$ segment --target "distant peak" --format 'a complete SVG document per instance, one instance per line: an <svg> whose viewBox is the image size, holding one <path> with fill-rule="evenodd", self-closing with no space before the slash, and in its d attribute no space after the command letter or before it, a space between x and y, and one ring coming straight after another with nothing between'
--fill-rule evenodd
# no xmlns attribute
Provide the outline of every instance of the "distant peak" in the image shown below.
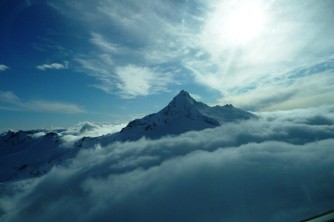
<svg viewBox="0 0 334 222"><path fill-rule="evenodd" d="M235 107L231 104L227 104L222 107L229 108L233 108Z"/></svg>
<svg viewBox="0 0 334 222"><path fill-rule="evenodd" d="M186 101L190 102L192 103L196 101L190 96L190 95L187 91L183 90L181 90L174 98L173 100Z"/></svg>
<svg viewBox="0 0 334 222"><path fill-rule="evenodd" d="M183 90L181 90L173 99L168 105L167 107L169 107L169 110L182 110L187 109L192 106L196 104L197 103L190 95L187 91Z"/></svg>
<svg viewBox="0 0 334 222"><path fill-rule="evenodd" d="M176 97L179 96L187 96L191 97L189 93L187 91L183 90L182 89Z"/></svg>

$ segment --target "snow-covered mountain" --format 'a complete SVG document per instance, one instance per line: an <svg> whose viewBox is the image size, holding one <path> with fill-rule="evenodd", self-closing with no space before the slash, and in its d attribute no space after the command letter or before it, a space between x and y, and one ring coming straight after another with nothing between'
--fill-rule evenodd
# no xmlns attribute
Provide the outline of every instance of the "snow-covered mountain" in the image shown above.
<svg viewBox="0 0 334 222"><path fill-rule="evenodd" d="M230 104L223 106L217 106L211 107L201 102L198 102L191 97L188 92L182 90L167 106L157 113L151 114L141 119L137 119L130 122L126 127L122 129L120 133L123 139L135 140L143 136L154 139L167 135L177 135L188 131L197 130L202 130L206 128L211 128L219 126L225 123L250 119L257 117L250 113L234 107Z"/></svg>
<svg viewBox="0 0 334 222"><path fill-rule="evenodd" d="M86 149L93 148L97 145L104 146L117 141L133 141L144 137L154 139L169 135L177 135L190 131L216 127L228 122L241 121L257 117L250 113L234 107L232 105L218 106L211 107L203 103L195 101L187 92L182 90L167 106L160 111L156 113L148 115L141 119L137 119L130 122L121 131L100 136L83 137L95 130L97 126L89 124L83 124L77 133L64 130L55 130L51 131L45 130L18 131L18 132L9 131L0 135L0 182L43 175L49 171L53 166L66 163L66 161L75 156L80 149Z"/></svg>
<svg viewBox="0 0 334 222"><path fill-rule="evenodd" d="M169 135L178 135L190 131L196 131L208 128L213 128L229 122L234 122L246 120L253 118L257 118L257 116L253 114L234 107L230 104L222 106L217 106L211 107L192 98L188 92L182 90L172 100L167 106L158 112L146 116L140 119L136 119L132 121L118 133L92 138L85 137L76 145L80 147L90 147L99 144L104 146L115 141L132 141L137 140L143 137L154 139Z"/></svg>
<svg viewBox="0 0 334 222"><path fill-rule="evenodd" d="M29 131L20 131L16 132L10 131L1 135L0 136L0 161L1 165L0 170L0 182L15 179L25 178L43 175L51 169L55 165L75 154L72 150L63 147L63 142L61 139L61 135L58 131L35 130Z"/></svg>

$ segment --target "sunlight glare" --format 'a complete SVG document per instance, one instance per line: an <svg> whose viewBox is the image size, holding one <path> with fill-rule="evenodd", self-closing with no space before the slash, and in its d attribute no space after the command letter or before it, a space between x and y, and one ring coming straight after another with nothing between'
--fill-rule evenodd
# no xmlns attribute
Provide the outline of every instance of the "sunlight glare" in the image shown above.
<svg viewBox="0 0 334 222"><path fill-rule="evenodd" d="M236 9L232 11L230 15L228 16L227 21L225 28L226 32L233 41L239 44L243 44L246 43L260 35L263 29L265 20L265 16L263 11L258 5L254 4L242 4L244 5L239 5Z"/></svg>

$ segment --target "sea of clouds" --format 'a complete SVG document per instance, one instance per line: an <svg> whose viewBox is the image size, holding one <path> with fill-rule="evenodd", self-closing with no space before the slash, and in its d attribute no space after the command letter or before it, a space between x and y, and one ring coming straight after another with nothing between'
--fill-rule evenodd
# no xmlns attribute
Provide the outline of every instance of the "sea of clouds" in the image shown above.
<svg viewBox="0 0 334 222"><path fill-rule="evenodd" d="M234 123L230 123L217 128L190 132L176 136L169 136L156 140L142 139L131 142L116 142L104 147L98 144L88 149L83 149L71 160L69 165L53 167L50 172L39 178L3 183L0 187L0 221L7 221L135 221L139 222L158 221L192 221L197 222L238 221L278 221L298 221L334 208L334 106L323 106L318 108L279 112L259 113L260 119ZM88 133L92 129L96 134L98 129L87 124L81 133Z"/></svg>

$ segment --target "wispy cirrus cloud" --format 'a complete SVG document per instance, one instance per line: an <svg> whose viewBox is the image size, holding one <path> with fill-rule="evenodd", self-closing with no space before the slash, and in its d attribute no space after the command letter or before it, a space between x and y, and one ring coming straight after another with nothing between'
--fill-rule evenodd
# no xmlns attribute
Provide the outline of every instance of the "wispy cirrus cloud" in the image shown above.
<svg viewBox="0 0 334 222"><path fill-rule="evenodd" d="M264 14L262 32L251 41L241 43L230 37L226 23L231 19L228 15L248 4L246 0L233 3L229 3L225 1L213 1L208 4L209 9L204 17L202 30L197 34L199 41L196 47L203 52L195 61L189 57L184 60L184 65L190 69L197 82L220 91L222 95L222 102L230 101L241 107L250 107L255 110L268 109L297 108L300 104L295 97L302 96L310 97L307 102L306 98L302 107L315 105L323 94L322 90L316 90L313 95L308 95L307 81L312 78L314 89L330 88L332 77L334 62L333 58L334 44L331 37L334 33L332 29L328 29L329 25L328 18L333 16L330 11L332 3L328 2L319 4L315 1L310 1L304 4L296 2L272 2L256 1L252 3ZM255 12L250 8L245 10L244 17ZM235 18L234 25L238 25L242 18ZM332 104L327 98L326 103ZM326 77L328 81L322 81Z"/></svg>
<svg viewBox="0 0 334 222"><path fill-rule="evenodd" d="M20 100L13 92L9 91L0 91L0 100L1 102L10 103L16 103L20 102Z"/></svg>
<svg viewBox="0 0 334 222"><path fill-rule="evenodd" d="M172 1L160 2L102 0L94 3L83 1L86 3L66 3L52 2L53 6L64 13L73 15L86 14L76 18L90 27L89 36L86 40L91 44L93 53L84 54L85 61L81 60L80 64L84 72L94 77L103 84L95 84L106 92L116 91L111 86L113 82L117 82L118 86L126 87L115 71L116 67L125 67L129 65L154 68L165 69L173 67L185 70L181 85L192 81L220 92L222 98L217 102L223 102L227 100L236 101L237 106L251 107L246 103L253 103L252 109L257 110L275 109L269 101L275 101L281 105L275 108L289 107L282 103L293 103L294 96L306 89L298 82L306 80L308 75L323 76L324 70L314 70L315 67L327 64L327 70L332 71L334 46L332 38L334 34L330 21L333 16L330 10L333 3L328 1L320 3L312 0L304 4L300 1L290 2L256 0L252 3L252 7L244 7L250 5L245 1L176 2ZM246 31L252 31L252 27L242 27L246 17L258 11L262 13L260 34L249 41L239 41L242 36L231 36L230 31L237 30L242 33ZM276 90L283 93L274 99L272 93L257 94L266 90L271 93ZM178 74L169 72L169 79L178 79ZM236 17L233 13L241 8L243 13ZM317 100L315 95L314 99L309 98L310 106ZM308 66L303 75L298 71ZM231 23L241 27L231 28ZM122 90L118 90L119 96L123 95ZM324 84L329 88L330 81ZM326 76L330 80L330 71ZM148 96L155 91L148 91ZM324 93L318 92L320 98ZM166 84L167 89L173 86ZM262 102L258 102L259 96Z"/></svg>
<svg viewBox="0 0 334 222"><path fill-rule="evenodd" d="M37 65L36 68L43 71L52 69L56 70L67 69L68 67L68 62L65 61L64 64L57 63L45 64Z"/></svg>
<svg viewBox="0 0 334 222"><path fill-rule="evenodd" d="M290 79L288 76L281 76L280 80L267 84L266 81L257 83L258 84L252 86L252 88L234 92L226 96L219 101L222 103L226 103L230 102L249 110L286 110L299 108L303 108L328 104L332 104L331 96L329 95L334 91L334 86L330 83L334 81L332 70L327 70L323 72L320 71L313 75L298 76Z"/></svg>
<svg viewBox="0 0 334 222"><path fill-rule="evenodd" d="M81 113L85 112L85 110L79 106L75 104L59 102L55 101L37 100L24 101L17 96L12 92L11 91L7 91L1 92L0 90L0 105L1 103L0 109L7 110L27 111L42 112L60 113L69 114Z"/></svg>
<svg viewBox="0 0 334 222"><path fill-rule="evenodd" d="M86 58L88 57L80 58L76 58L75 60L80 64L82 72L83 72L90 76L94 77L97 81L99 83L96 83L92 84L92 86L102 90L107 93L113 93L115 89L115 84L117 81L114 74L113 73L113 69L114 63L112 59L109 55L105 54L102 55L96 57L100 57L98 58Z"/></svg>
<svg viewBox="0 0 334 222"><path fill-rule="evenodd" d="M36 111L48 112L61 113L70 114L81 113L85 112L82 108L77 105L68 103L59 102L40 100L33 100L35 101L30 101L22 105L29 110Z"/></svg>
<svg viewBox="0 0 334 222"><path fill-rule="evenodd" d="M92 38L91 36L90 42L100 49L102 51L104 51L110 53L119 53L121 52L121 48L116 44L110 42L105 39L101 34L95 33L91 33Z"/></svg>
<svg viewBox="0 0 334 222"><path fill-rule="evenodd" d="M98 83L92 85L108 93L114 93L124 98L133 98L137 96L146 96L165 90L173 82L175 82L178 76L177 74L166 70L179 67L166 65L172 63L180 63L179 57L185 52L185 48L178 43L183 35L182 29L186 27L179 23L182 18L174 13L178 6L183 5L169 4L165 4L158 2L151 3L131 1L125 3L114 1L104 0L96 3L89 3L90 10L80 10L80 14L84 13L89 20L82 18L82 22L90 24L90 34L87 40L90 44L92 49L90 53L78 53L75 59L81 67L81 71L97 79ZM139 72L138 74L132 74L135 79L139 74L142 80L138 81L138 86L132 85L133 89L129 88L130 84L128 75L129 67L136 67ZM66 8L78 13L76 4L66 3ZM63 3L52 2L54 8L59 8L64 7ZM172 21L168 15L174 15ZM95 21L100 21L98 27ZM113 35L112 32L117 32L117 35ZM81 9L87 8L82 5ZM124 76L119 74L124 72Z"/></svg>
<svg viewBox="0 0 334 222"><path fill-rule="evenodd" d="M108 93L113 93L127 99L139 96L145 96L166 90L168 84L175 82L173 74L167 71L164 71L155 65L144 63L141 65L136 65L136 62L131 60L131 56L128 57L129 52L133 56L138 56L138 51L112 43L102 35L97 33L91 33L91 37L90 42L96 47L97 53L94 57L87 55L74 59L83 67L82 71L95 78L99 82L91 85ZM119 59L123 56L126 56L130 60L125 62Z"/></svg>
<svg viewBox="0 0 334 222"><path fill-rule="evenodd" d="M9 67L3 64L0 64L0 72L3 71L5 71L9 69Z"/></svg>
<svg viewBox="0 0 334 222"><path fill-rule="evenodd" d="M139 66L132 64L121 66L114 67L113 68L114 64L111 58L107 55L101 55L102 58L99 60L83 59L79 58L76 60L85 68L89 75L95 77L99 82L91 85L105 92L110 93L117 94L124 98L128 99L133 98L140 96L144 96L167 90L167 85L176 81L172 79L172 74L167 72L163 72L157 68L153 68L146 66Z"/></svg>

